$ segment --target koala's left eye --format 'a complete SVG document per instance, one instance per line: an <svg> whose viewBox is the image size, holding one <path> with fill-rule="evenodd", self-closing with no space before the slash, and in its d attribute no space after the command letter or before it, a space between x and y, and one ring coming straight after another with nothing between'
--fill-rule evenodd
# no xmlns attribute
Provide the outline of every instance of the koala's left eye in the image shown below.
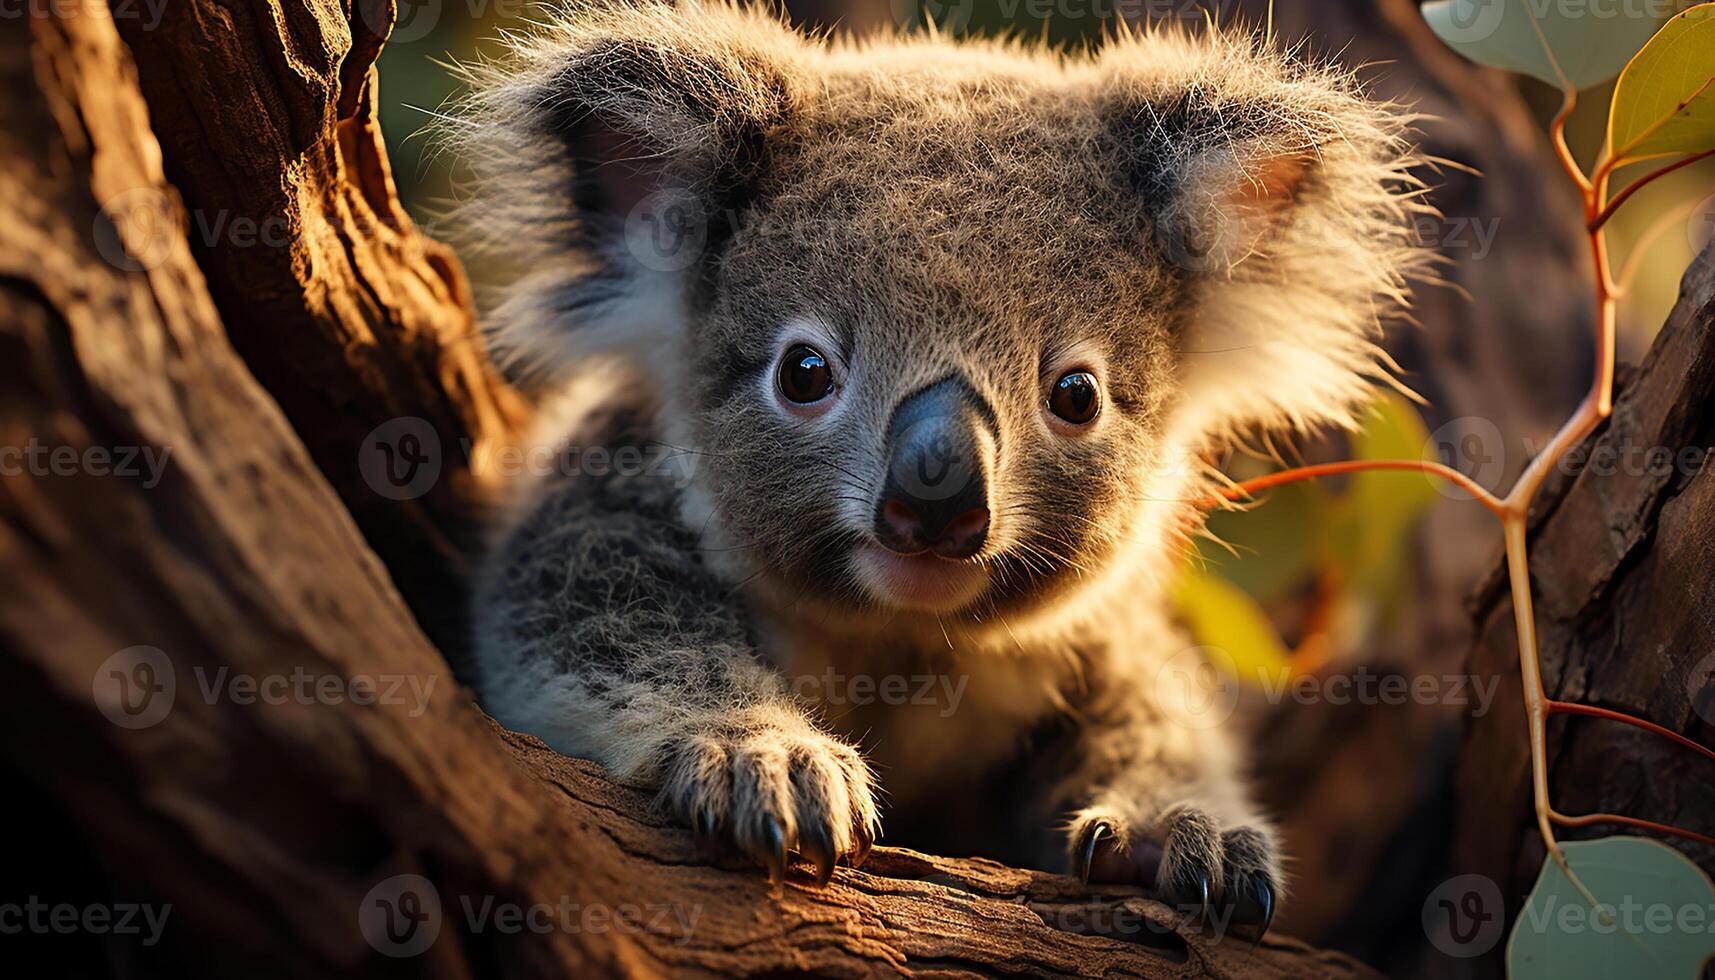
<svg viewBox="0 0 1715 980"><path fill-rule="evenodd" d="M1100 412L1101 402L1099 385L1095 377L1087 371L1075 371L1063 375L1054 385L1050 393L1048 404L1053 414L1063 421L1073 425L1084 425L1093 421Z"/></svg>
<svg viewBox="0 0 1715 980"><path fill-rule="evenodd" d="M806 405L817 402L826 397L833 387L832 372L826 359L814 349L806 345L798 344L789 349L780 363L778 374L778 387L788 401L801 405Z"/></svg>

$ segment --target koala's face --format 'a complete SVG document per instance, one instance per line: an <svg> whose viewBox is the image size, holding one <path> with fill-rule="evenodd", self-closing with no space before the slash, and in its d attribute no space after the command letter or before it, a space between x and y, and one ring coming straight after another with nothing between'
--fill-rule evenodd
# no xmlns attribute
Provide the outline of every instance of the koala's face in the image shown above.
<svg viewBox="0 0 1715 980"><path fill-rule="evenodd" d="M972 118L969 106L950 118L946 90L927 98L880 100L863 78L834 80L855 90L834 94L772 154L769 170L690 307L692 378L683 408L699 448L699 477L723 532L789 594L828 603L986 616L1044 600L1102 567L1132 531L1138 502L1157 467L1158 430L1176 370L1170 335L1183 289L1157 253L1123 180L1088 150L1096 116L1043 108L1021 114L1012 98L990 100L992 119Z"/></svg>
<svg viewBox="0 0 1715 980"><path fill-rule="evenodd" d="M504 245L521 269L491 321L503 343L542 363L619 351L661 390L668 442L696 454L690 521L776 597L888 614L912 610L976 620L1043 603L1124 563L1171 560L1172 528L1191 525L1208 488L1190 478L1194 456L1241 427L1345 422L1378 371L1369 337L1412 266L1401 121L1363 98L1346 77L1274 54L1246 39L1122 36L1096 55L1066 56L996 44L894 38L845 47L802 38L753 9L644 3L585 9L522 47L517 62L481 74L466 144L476 159L485 236Z"/></svg>

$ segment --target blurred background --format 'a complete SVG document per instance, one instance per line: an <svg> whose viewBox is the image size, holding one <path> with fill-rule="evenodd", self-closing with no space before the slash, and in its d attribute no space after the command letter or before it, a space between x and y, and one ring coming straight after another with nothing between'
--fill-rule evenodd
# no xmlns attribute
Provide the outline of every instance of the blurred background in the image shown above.
<svg viewBox="0 0 1715 980"><path fill-rule="evenodd" d="M1465 673L1473 633L1465 597L1499 565L1499 533L1486 514L1455 490L1406 474L1370 475L1280 489L1246 512L1219 514L1187 566L1177 595L1184 620L1203 643L1226 650L1256 750L1255 780L1287 829L1295 883L1276 926L1311 942L1352 952L1393 975L1450 976L1494 971L1433 947L1422 924L1425 901L1457 868L1461 842L1453 784L1463 729L1496 679ZM1220 462L1239 480L1290 464L1358 457L1435 457L1502 491L1583 394L1592 362L1587 262L1576 198L1548 153L1543 132L1560 94L1534 81L1476 68L1444 48L1422 25L1414 0L1278 0L1272 20L1279 39L1352 66L1376 94L1418 107L1426 151L1449 162L1423 173L1443 218L1421 225L1420 236L1445 257L1444 282L1418 285L1416 325L1396 332L1386 344L1421 403L1390 396L1356 436L1259 444ZM459 166L424 133L438 107L460 92L449 63L500 54L502 30L525 29L552 7L515 0L400 0L397 26L381 58L381 114L400 196L431 235L459 193ZM1096 45L1117 23L1262 24L1267 4L1245 0L789 0L786 11L799 23L850 33L903 29L1015 35L1048 46ZM1616 220L1611 235L1616 273L1629 286L1620 310L1622 360L1637 361L1672 306L1684 267L1715 231L1715 160L1645 190ZM1568 129L1575 154L1589 162L1603 137L1610 86L1587 93ZM1290 684L1311 677L1328 693L1340 677L1352 696L1294 699ZM1388 697L1401 681L1426 694Z"/></svg>

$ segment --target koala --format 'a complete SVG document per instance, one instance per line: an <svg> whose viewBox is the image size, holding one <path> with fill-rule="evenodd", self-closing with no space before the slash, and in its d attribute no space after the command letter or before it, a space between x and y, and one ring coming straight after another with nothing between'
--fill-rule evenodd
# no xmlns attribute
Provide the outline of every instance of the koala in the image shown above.
<svg viewBox="0 0 1715 980"><path fill-rule="evenodd" d="M837 863L860 864L886 823L889 842L1138 886L1168 902L1265 931L1286 885L1278 833L1249 794L1236 736L1207 711L1214 681L1170 612L1165 589L1222 481L1213 454L1260 433L1349 425L1390 369L1375 339L1404 310L1423 257L1410 238L1421 195L1407 110L1370 99L1349 74L1240 31L1123 31L1088 51L920 35L836 39L799 34L769 12L721 2L669 3L575 4L467 72L472 94L451 114L491 304L485 315L498 356L553 404L544 436L570 464L520 490L474 588L475 691L496 720L653 792L672 818L785 877L794 855L825 884Z"/></svg>

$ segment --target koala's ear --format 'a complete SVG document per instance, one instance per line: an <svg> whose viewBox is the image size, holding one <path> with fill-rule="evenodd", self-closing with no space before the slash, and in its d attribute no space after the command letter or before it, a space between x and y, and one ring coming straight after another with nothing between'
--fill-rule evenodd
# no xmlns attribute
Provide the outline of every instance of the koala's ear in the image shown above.
<svg viewBox="0 0 1715 980"><path fill-rule="evenodd" d="M1406 137L1407 115L1363 97L1348 75L1273 52L1261 40L1160 36L1144 41L1123 41L1104 53L1103 113L1114 139L1118 166L1136 200L1146 252L1183 281L1185 299L1178 314L1181 388L1172 437L1196 445L1260 426L1308 428L1327 423L1352 424L1377 383L1388 382L1385 356L1374 343L1385 321L1404 313L1407 277L1424 269L1425 253L1414 244L1412 218L1421 209L1410 169L1417 161Z"/></svg>
<svg viewBox="0 0 1715 980"><path fill-rule="evenodd" d="M574 203L587 231L598 238L621 230L616 223L639 217L636 212L653 198L670 198L672 206L705 212L680 218L705 222L741 207L766 167L769 134L784 124L791 102L789 77L770 52L713 44L704 39L617 36L593 37L582 48L568 52L565 65L543 85L542 97L544 134L563 144ZM673 256L656 256L657 263L674 261Z"/></svg>
<svg viewBox="0 0 1715 980"><path fill-rule="evenodd" d="M476 198L462 209L475 244L513 269L515 279L487 316L498 352L518 369L546 373L589 354L657 347L684 323L682 300L731 235L768 171L771 143L791 120L808 48L773 15L722 3L623 3L574 2L564 19L529 37L514 38L511 59L468 69L473 94L461 113L454 141L472 168Z"/></svg>
<svg viewBox="0 0 1715 980"><path fill-rule="evenodd" d="M1124 174L1145 209L1151 241L1170 264L1191 275L1228 275L1240 263L1268 256L1290 228L1312 188L1321 160L1319 146L1305 134L1283 125L1272 131L1267 124L1286 119L1278 105L1236 105L1210 100L1194 88L1167 97L1123 102L1111 112Z"/></svg>

